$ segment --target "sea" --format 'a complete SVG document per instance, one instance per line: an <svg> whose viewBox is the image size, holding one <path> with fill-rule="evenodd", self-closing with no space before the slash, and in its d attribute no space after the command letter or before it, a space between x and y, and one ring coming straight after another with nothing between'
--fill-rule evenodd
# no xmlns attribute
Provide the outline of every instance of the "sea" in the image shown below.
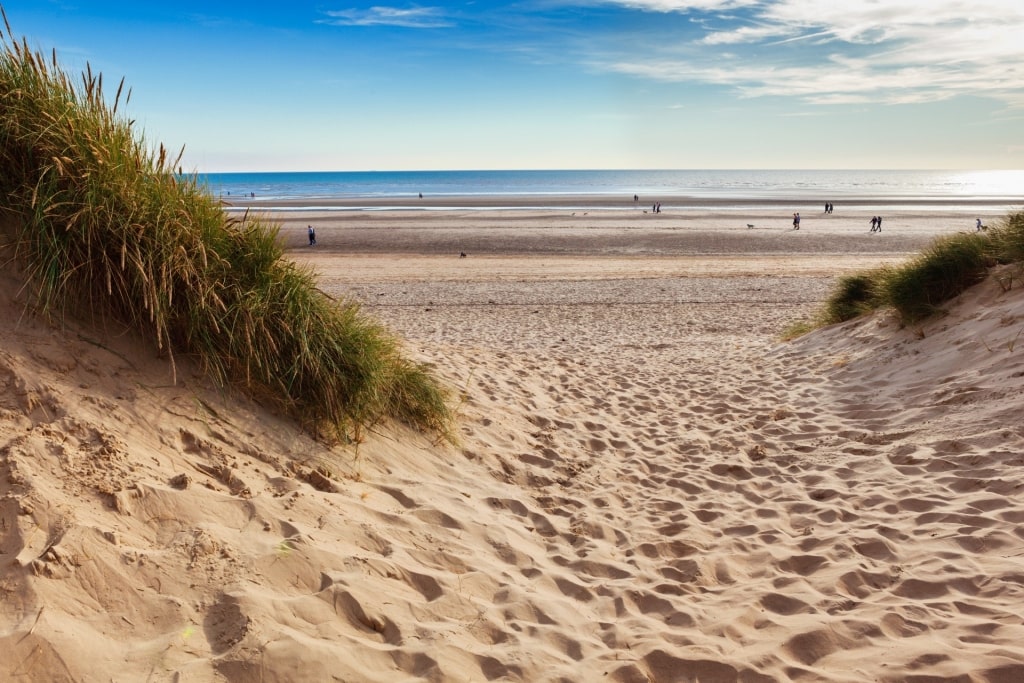
<svg viewBox="0 0 1024 683"><path fill-rule="evenodd" d="M1024 170L939 171L933 170L448 170L426 171L239 172L197 174L198 181L217 197L256 197L263 201L286 200L360 200L346 205L341 210L374 209L375 201L417 197L450 198L530 196L542 207L545 200L561 196L643 198L672 197L720 203L788 200L839 201L857 199L884 200L889 203L967 203L1004 204L1009 207L1024 205ZM480 210L507 208L492 203Z"/></svg>

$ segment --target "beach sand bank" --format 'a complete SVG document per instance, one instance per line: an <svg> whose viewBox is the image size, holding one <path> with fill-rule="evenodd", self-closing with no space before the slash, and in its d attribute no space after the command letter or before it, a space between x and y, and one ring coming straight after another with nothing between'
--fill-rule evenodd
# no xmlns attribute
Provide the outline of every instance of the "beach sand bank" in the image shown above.
<svg viewBox="0 0 1024 683"><path fill-rule="evenodd" d="M71 322L61 328L22 315L14 274L5 273L0 381L0 563L2 680L377 681L792 681L1019 680L1024 678L1024 467L1024 430L1018 425L1024 374L1024 289L990 280L951 303L948 315L905 329L884 313L782 343L779 332L816 309L839 275L905 259L936 236L974 226L963 213L895 215L881 235L868 235L867 215L804 217L801 232L792 231L784 215L737 219L733 214L576 216L547 211L461 211L287 212L277 215L291 257L316 269L328 294L355 300L403 337L412 356L433 366L457 393L460 444L451 447L395 426L381 426L358 447L325 447L252 402L226 398L180 358L176 384L165 362L133 336ZM305 246L305 225L317 226L318 247Z"/></svg>

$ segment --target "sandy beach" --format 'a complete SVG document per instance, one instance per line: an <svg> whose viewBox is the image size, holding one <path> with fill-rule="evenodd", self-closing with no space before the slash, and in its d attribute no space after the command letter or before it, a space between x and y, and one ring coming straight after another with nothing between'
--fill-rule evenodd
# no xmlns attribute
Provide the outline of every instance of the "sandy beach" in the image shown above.
<svg viewBox="0 0 1024 683"><path fill-rule="evenodd" d="M291 258L316 270L326 293L354 301L393 330L452 387L459 414L459 444L444 444L396 425L381 425L360 444L327 446L257 404L212 388L187 358L179 358L176 378L148 341L87 318L50 322L24 312L18 273L6 265L0 292L0 587L0 681L745 681L1024 681L1024 429L1020 424L1024 368L1024 291L1019 276L992 278L949 304L947 314L906 329L885 313L782 342L781 331L818 308L838 276L905 260L942 235L997 221L1003 207L896 207L879 235L867 232L876 206L839 206L832 216L811 204L723 210L715 205L645 214L646 206L587 206L579 197L554 208L507 208L505 197L488 205L387 206L365 211L295 205L272 213ZM316 226L318 246L307 245L306 225ZM791 212L802 210L801 231L791 230Z"/></svg>

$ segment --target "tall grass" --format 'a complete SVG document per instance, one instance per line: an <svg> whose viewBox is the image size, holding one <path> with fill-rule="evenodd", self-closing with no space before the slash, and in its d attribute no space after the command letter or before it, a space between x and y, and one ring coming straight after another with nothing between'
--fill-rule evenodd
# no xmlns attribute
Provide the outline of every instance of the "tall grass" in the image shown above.
<svg viewBox="0 0 1024 683"><path fill-rule="evenodd" d="M919 255L903 265L883 268L840 278L828 299L813 320L794 328L789 337L818 326L845 321L881 308L892 308L903 324L911 324L942 311L942 305L985 278L994 265L1015 263L1024 268L1024 212L1018 212L1008 216L1001 224L985 232L960 233L938 238Z"/></svg>
<svg viewBox="0 0 1024 683"><path fill-rule="evenodd" d="M887 270L882 278L881 288L883 293L882 301L896 310L903 323L915 322L940 311L942 304L957 296L971 286L983 280L994 261L991 256L991 241L986 235L978 233L960 233L937 239L920 255L901 267Z"/></svg>
<svg viewBox="0 0 1024 683"><path fill-rule="evenodd" d="M875 308L879 305L880 289L880 280L885 271L877 270L871 272L841 277L834 288L832 294L825 304L821 317L821 324L831 324L848 320L864 314Z"/></svg>
<svg viewBox="0 0 1024 683"><path fill-rule="evenodd" d="M1011 214L997 227L989 231L991 243L992 257L1001 263L1024 263L1024 211Z"/></svg>
<svg viewBox="0 0 1024 683"><path fill-rule="evenodd" d="M77 80L60 68L55 52L49 60L13 38L5 15L6 34L0 41L0 203L18 227L13 238L16 258L26 266L40 309L53 313L84 306L142 329L173 360L175 352L194 354L215 381L263 398L317 429L328 427L350 438L381 419L394 418L450 437L451 416L446 389L424 367L405 358L399 340L361 312L356 304L335 301L318 289L312 271L286 259L278 239L279 226L256 218L231 219L193 176L180 172L180 154L173 159L162 145L152 150L117 109L131 99L122 81L109 105L104 94L103 79L88 68Z"/></svg>

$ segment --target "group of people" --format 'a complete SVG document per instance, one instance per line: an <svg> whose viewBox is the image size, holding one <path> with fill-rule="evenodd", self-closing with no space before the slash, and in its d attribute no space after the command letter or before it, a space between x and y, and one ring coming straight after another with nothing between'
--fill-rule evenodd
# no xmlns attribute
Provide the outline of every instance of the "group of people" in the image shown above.
<svg viewBox="0 0 1024 683"><path fill-rule="evenodd" d="M833 212L834 206L831 202L827 202L825 205L824 212L826 214L832 214Z"/></svg>
<svg viewBox="0 0 1024 683"><path fill-rule="evenodd" d="M882 222L883 220L881 216L873 216L870 222L871 226L870 232L882 232Z"/></svg>
<svg viewBox="0 0 1024 683"><path fill-rule="evenodd" d="M793 230L800 230L800 220L801 222L800 214L797 212L793 214Z"/></svg>
<svg viewBox="0 0 1024 683"><path fill-rule="evenodd" d="M657 202L652 205L651 213L661 213L661 202ZM634 194L633 198L634 204L639 204L639 195ZM643 213L648 213L645 209Z"/></svg>

